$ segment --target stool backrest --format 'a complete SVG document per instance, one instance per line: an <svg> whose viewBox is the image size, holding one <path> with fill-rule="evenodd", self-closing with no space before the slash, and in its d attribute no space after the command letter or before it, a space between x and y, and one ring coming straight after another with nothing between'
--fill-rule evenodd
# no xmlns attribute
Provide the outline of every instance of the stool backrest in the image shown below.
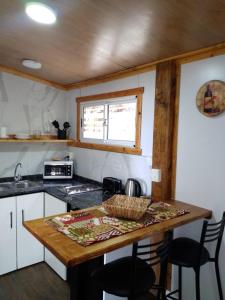
<svg viewBox="0 0 225 300"><path fill-rule="evenodd" d="M168 254L169 248L172 238L172 232L170 231L166 233L166 237L162 240L159 241L155 243L149 243L142 245L144 244L135 243L133 246L133 257L138 257L145 261L149 263L150 266L153 266L163 262L167 260L168 258Z"/></svg>
<svg viewBox="0 0 225 300"><path fill-rule="evenodd" d="M157 299L161 299L161 295L165 295L165 285L167 273L167 269L169 252L173 234L172 235L172 231L168 231L165 235L164 239L159 241L155 243L140 244L138 243L133 244L133 250L132 255L134 264L133 265L133 279L131 284L134 286L135 274L135 258L138 257L149 264L149 266L154 267L152 266L160 265L159 280L158 284L154 284L153 288L157 289L158 291ZM131 288L132 291L132 286Z"/></svg>
<svg viewBox="0 0 225 300"><path fill-rule="evenodd" d="M203 227L202 230L200 243L203 248L203 245L207 243L216 242L215 254L215 258L218 258L219 253L221 245L223 235L224 231L225 223L225 212L223 212L223 215L221 221L214 223L209 223L209 222L205 220L203 223Z"/></svg>

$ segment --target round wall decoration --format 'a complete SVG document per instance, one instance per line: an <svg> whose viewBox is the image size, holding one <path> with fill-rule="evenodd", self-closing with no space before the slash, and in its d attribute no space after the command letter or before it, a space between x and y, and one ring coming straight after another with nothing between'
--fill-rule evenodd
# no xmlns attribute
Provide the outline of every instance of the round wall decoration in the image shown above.
<svg viewBox="0 0 225 300"><path fill-rule="evenodd" d="M211 80L202 85L197 94L196 101L197 106L199 111L206 116L210 116L209 117L218 115L222 113L225 109L225 83L224 81L216 80Z"/></svg>

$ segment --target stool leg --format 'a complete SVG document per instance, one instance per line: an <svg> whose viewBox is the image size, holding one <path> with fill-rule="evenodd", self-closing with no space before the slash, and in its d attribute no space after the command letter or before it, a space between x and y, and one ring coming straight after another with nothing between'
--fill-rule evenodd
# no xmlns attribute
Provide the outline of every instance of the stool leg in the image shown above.
<svg viewBox="0 0 225 300"><path fill-rule="evenodd" d="M216 273L217 283L219 292L220 300L223 300L223 295L221 283L219 268L218 262L216 259L215 263L215 267Z"/></svg>
<svg viewBox="0 0 225 300"><path fill-rule="evenodd" d="M178 266L178 300L182 300L182 266Z"/></svg>
<svg viewBox="0 0 225 300"><path fill-rule="evenodd" d="M200 300L200 268L196 268L195 270L194 268L195 273L196 285L196 300Z"/></svg>

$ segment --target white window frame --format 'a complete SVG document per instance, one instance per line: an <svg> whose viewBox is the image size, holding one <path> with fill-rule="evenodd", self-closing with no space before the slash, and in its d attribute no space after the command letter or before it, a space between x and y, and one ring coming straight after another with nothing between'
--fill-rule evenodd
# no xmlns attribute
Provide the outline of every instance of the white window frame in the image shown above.
<svg viewBox="0 0 225 300"><path fill-rule="evenodd" d="M135 136L133 141L123 140L112 140L108 138L109 124L109 115L108 111L109 105L118 104L131 103L135 103L136 105L136 111L137 109L137 96L127 96L125 97L108 99L104 99L99 101L93 101L85 102L81 103L80 108L80 120L81 118L80 127L80 140L81 142L94 143L102 144L115 145L121 145L130 147L134 147L135 143ZM104 121L105 125L103 124L103 139L85 138L83 136L83 126L84 108L92 106L96 106L94 105L104 106Z"/></svg>

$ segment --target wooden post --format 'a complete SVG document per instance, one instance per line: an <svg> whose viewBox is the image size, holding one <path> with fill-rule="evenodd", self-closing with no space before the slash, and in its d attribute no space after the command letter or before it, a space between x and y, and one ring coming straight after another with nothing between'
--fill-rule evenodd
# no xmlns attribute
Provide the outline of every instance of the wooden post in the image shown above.
<svg viewBox="0 0 225 300"><path fill-rule="evenodd" d="M177 69L175 61L167 61L157 65L156 70L156 84L155 107L154 122L153 145L153 164L152 168L161 170L161 182L152 182L152 199L159 201L167 201L171 199L172 193L172 181L173 149L174 125L176 102L177 85L176 74Z"/></svg>
<svg viewBox="0 0 225 300"><path fill-rule="evenodd" d="M166 202L175 197L176 171L176 158L177 136L178 117L179 91L180 66L177 66L176 61L167 61L157 65L156 70L156 81L155 104L154 122L153 143L153 164L152 168L161 170L161 182L152 182L152 198L153 200ZM172 269L170 265L168 268L167 281L167 288L170 288L171 284L171 273ZM163 238L163 234L151 238L152 243L156 242ZM159 269L156 269L157 277L159 276Z"/></svg>

